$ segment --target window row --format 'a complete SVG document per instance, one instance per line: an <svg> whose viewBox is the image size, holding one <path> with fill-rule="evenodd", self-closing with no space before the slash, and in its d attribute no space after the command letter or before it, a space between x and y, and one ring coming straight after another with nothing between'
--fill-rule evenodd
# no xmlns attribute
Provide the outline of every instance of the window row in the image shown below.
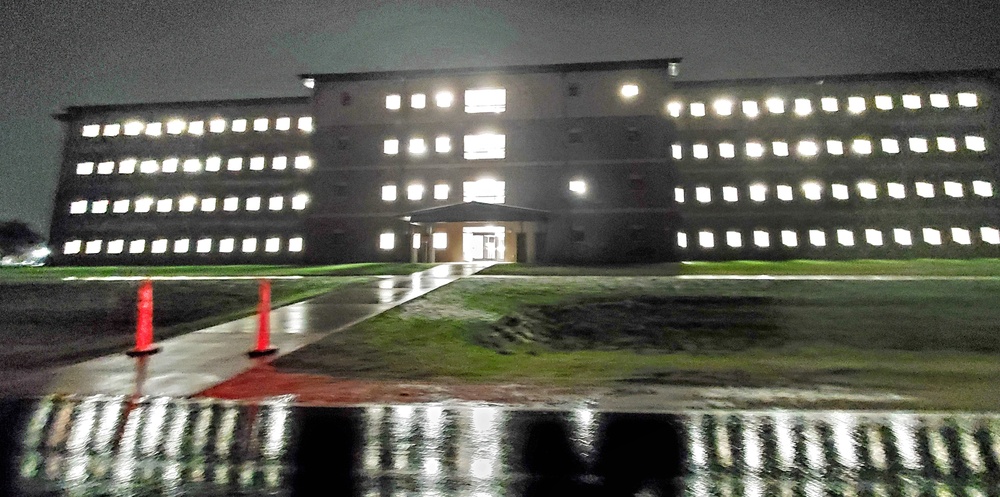
<svg viewBox="0 0 1000 497"><path fill-rule="evenodd" d="M909 195L924 198L932 198L943 193L946 197L961 198L967 195L966 185L957 181L942 181L939 190L936 184L924 181L916 181L911 187L901 182L888 182L884 186L868 179L856 183L853 188L846 183L833 183L828 185L815 181L803 182L798 189L789 184L779 184L771 186L764 183L754 183L747 186L745 190L732 185L722 186L719 190L721 201L735 203L741 201L741 195L745 195L743 201L764 202L771 198L782 201L793 201L797 195L807 200L816 201L822 200L825 196L842 201L851 199L853 189L854 195L867 200L874 200L881 196L896 199L905 199ZM674 200L678 203L686 203L689 192L693 192L694 201L706 204L713 202L713 189L708 186L696 186L692 188L676 187L674 191ZM968 190L973 195L986 198L994 196L994 185L989 181L975 180L968 184Z"/></svg>
<svg viewBox="0 0 1000 497"><path fill-rule="evenodd" d="M953 107L968 108L975 108L980 106L978 94L970 92L961 92L954 95L941 92L927 94L911 93L900 95L883 94L871 96L850 96L843 98L828 96L816 100L809 98L795 98L789 99L774 97L763 100L740 100L729 98L719 98L709 103L701 101L685 103L678 101L671 101L666 104L666 111L672 117L680 117L685 114L692 117L703 117L710 114L721 117L729 117L739 112L747 118L755 118L764 113L778 115L785 114L788 110L798 116L808 116L819 110L825 113L835 113L845 110L851 114L860 114L872 109L883 111L898 109L918 110L927 106L938 109L944 109Z"/></svg>
<svg viewBox="0 0 1000 497"><path fill-rule="evenodd" d="M502 88L480 88L465 90L464 95L465 113L503 113L506 109L506 90ZM433 96L434 105L439 108L451 108L456 96L450 91L438 91ZM425 109L428 105L428 95L424 93L413 93L408 96L408 106L413 109ZM400 110L403 105L403 96L399 94L387 94L385 98L385 108L389 110Z"/></svg>
<svg viewBox="0 0 1000 497"><path fill-rule="evenodd" d="M842 247L852 247L863 243L873 247L882 247L890 241L901 247L908 247L917 243L916 236L926 245L938 246L949 243L967 246L972 244L974 229L955 227L944 229L927 227L917 230L898 228L883 230L871 228L862 230L840 229L833 230L815 229L801 231L791 230L782 230L772 233L766 230L754 230L748 233L738 230L719 231L701 230L691 234L691 241L687 232L677 232L676 243L679 248L685 249L693 245L707 250L723 246L731 248L741 248L748 246L764 249L777 245L792 248L807 244L813 247L824 247L835 243ZM1000 244L1000 230L993 227L981 227L977 232L982 243L993 245ZM749 240L744 239L744 235L749 235Z"/></svg>
<svg viewBox="0 0 1000 497"><path fill-rule="evenodd" d="M69 214L101 214L147 213L154 212L163 213L175 211L184 212L214 212L218 210L229 212L239 211L242 204L244 211L253 212L263 210L265 205L267 211L281 211L287 208L294 210L304 210L309 202L309 195L304 192L289 197L278 195L269 197L251 196L242 199L236 196L228 196L223 198L211 197L199 198L193 195L187 195L177 198L155 198L148 196L141 197L134 200L128 199L113 200L103 199L89 201L79 200L71 202L69 208Z"/></svg>
<svg viewBox="0 0 1000 497"><path fill-rule="evenodd" d="M85 241L81 240L66 241L63 248L63 255L72 255L83 254L87 255L104 254L112 255L125 254L142 254L146 253L157 254L185 254L193 252L201 254L216 253L226 254L235 252L248 253L258 252L262 248L265 253L277 253L282 252L297 253L303 251L303 237L294 237L284 240L280 237L271 237L260 239L255 237L241 238L229 237L216 240L209 237L195 239L185 238L171 240L160 238L150 240L140 239L130 240L118 239L106 241L99 239Z"/></svg>
<svg viewBox="0 0 1000 497"><path fill-rule="evenodd" d="M213 156L205 159L195 158L182 159L176 158L168 158L161 161L153 159L144 160L132 159L126 159L119 161L80 162L76 164L76 175L90 175L131 174L137 173L146 174L163 173L168 174L180 171L187 173L210 172L217 172L223 169L230 171L240 171L245 168L252 171L261 171L267 169L268 158L264 156L222 158L218 156ZM312 168L312 158L308 155L299 155L292 158L282 155L270 157L270 170L287 170L291 165L294 169L305 170Z"/></svg>
<svg viewBox="0 0 1000 497"><path fill-rule="evenodd" d="M384 232L379 235L378 247L382 250L393 250L396 245L396 234L392 232ZM432 232L431 243L432 248L436 250L442 250L448 248L448 234L445 232ZM417 233L412 235L412 248L417 249L421 248L421 234Z"/></svg>
<svg viewBox="0 0 1000 497"><path fill-rule="evenodd" d="M301 132L308 133L313 132L313 118L308 116L298 117L280 117L273 120L263 117L252 119L237 119L229 120L222 118L216 118L206 121L202 120L188 121L181 119L175 119L164 122L146 122L135 120L119 123L89 124L82 126L81 135L90 138L96 137L137 136L143 135L156 137L164 134L176 136L184 134L197 136L201 136L207 133L218 134L227 132L242 133L251 130L255 132L265 132L270 130L281 131L291 131L294 118L296 129Z"/></svg>
<svg viewBox="0 0 1000 497"><path fill-rule="evenodd" d="M505 159L505 134L482 133L474 135L465 135L463 141L463 157L468 160L491 159ZM407 143L407 151L410 156L423 156L428 152L429 140L422 137L411 137ZM435 138L433 144L434 152L441 154L449 154L452 150L451 136L442 135ZM401 150L401 141L394 137L383 140L383 154L388 155L398 155Z"/></svg>
<svg viewBox="0 0 1000 497"><path fill-rule="evenodd" d="M964 145L964 150L972 152L986 152L985 137L969 135L962 140L954 137L910 137L904 140L893 138L883 138L879 139L859 138L848 141L833 139L823 141L801 140L796 143L787 141L747 141L742 148L741 157L756 159L765 156L768 152L775 157L789 157L794 147L794 154L801 157L814 157L822 153L835 156L843 156L848 149L854 155L865 156L873 154L877 145L882 153L892 155L901 153L905 144L909 153L920 154L935 152L950 153L959 152L960 145ZM689 146L677 143L671 145L672 159L681 160L689 153L695 159L705 160L713 156L725 159L736 159L738 145L733 142L721 142L713 147L706 143L694 143Z"/></svg>
<svg viewBox="0 0 1000 497"><path fill-rule="evenodd" d="M463 202L475 201L479 202L500 204L505 203L505 182L491 179L483 179L463 182ZM425 193L425 186L420 183L411 183L405 186L406 199L413 201L423 200ZM388 202L396 201L399 197L399 187L394 184L386 184L381 187L381 200ZM441 182L433 185L432 194L434 200L447 200L450 195L450 184Z"/></svg>

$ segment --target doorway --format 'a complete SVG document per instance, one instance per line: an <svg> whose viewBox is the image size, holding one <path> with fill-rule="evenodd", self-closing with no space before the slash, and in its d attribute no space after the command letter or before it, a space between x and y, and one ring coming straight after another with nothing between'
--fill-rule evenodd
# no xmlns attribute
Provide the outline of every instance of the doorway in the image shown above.
<svg viewBox="0 0 1000 497"><path fill-rule="evenodd" d="M504 238L505 231L503 227L467 227L463 228L463 253L465 261L503 261L504 257L505 237Z"/></svg>

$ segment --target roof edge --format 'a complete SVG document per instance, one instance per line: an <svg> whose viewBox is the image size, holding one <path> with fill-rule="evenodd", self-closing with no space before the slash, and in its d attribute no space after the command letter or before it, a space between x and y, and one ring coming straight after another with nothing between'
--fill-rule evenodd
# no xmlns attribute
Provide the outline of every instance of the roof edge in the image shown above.
<svg viewBox="0 0 1000 497"><path fill-rule="evenodd" d="M776 84L821 84L827 81L834 82L855 82L889 80L926 80L960 78L975 78L1000 80L1000 68L975 68L971 69L941 70L871 73L860 73L808 76L766 77L756 78L740 78L709 80L701 80L673 81L674 88L695 88L702 87L727 86L738 84L755 85L771 83Z"/></svg>

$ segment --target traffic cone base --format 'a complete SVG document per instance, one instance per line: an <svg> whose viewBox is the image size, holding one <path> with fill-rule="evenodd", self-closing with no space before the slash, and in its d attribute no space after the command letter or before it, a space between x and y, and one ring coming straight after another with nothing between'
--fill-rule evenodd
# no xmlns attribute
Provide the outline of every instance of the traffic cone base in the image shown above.
<svg viewBox="0 0 1000 497"><path fill-rule="evenodd" d="M247 355L252 358L261 357L269 355L276 353L279 349L272 347L252 350L247 353Z"/></svg>
<svg viewBox="0 0 1000 497"><path fill-rule="evenodd" d="M134 349L126 351L126 355L133 357L145 356L154 354L160 352L162 348L158 345L151 345L147 347L142 349Z"/></svg>

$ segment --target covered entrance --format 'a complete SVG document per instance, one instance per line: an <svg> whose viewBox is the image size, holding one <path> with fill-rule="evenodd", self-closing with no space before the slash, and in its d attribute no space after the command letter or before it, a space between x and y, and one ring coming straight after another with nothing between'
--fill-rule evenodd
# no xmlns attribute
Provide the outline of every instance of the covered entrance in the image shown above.
<svg viewBox="0 0 1000 497"><path fill-rule="evenodd" d="M535 262L537 258L539 234L544 228L548 213L542 210L473 201L411 212L402 218L411 224L411 262L451 262L466 261Z"/></svg>

